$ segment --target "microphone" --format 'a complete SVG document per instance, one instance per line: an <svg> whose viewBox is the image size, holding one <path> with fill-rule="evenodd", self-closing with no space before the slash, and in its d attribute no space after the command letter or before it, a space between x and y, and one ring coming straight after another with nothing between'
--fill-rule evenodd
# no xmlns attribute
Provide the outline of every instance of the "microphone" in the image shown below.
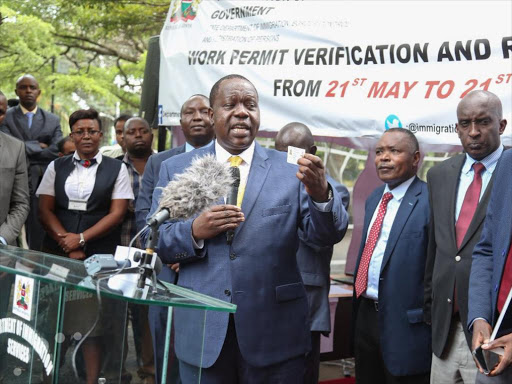
<svg viewBox="0 0 512 384"><path fill-rule="evenodd" d="M226 204L233 205L237 205L237 199L240 182L240 171L238 167L230 167L230 170L233 181L231 188L226 200ZM234 230L228 230L226 233L227 244L231 244L233 240L234 236Z"/></svg>
<svg viewBox="0 0 512 384"><path fill-rule="evenodd" d="M165 221L169 219L187 219L204 210L221 198L227 195L233 182L233 178L230 171L229 163L222 163L216 160L214 155L209 154L202 157L195 157L192 161L190 166L182 173L177 175L164 187L159 187L162 191L158 209L147 221L148 226L158 226Z"/></svg>

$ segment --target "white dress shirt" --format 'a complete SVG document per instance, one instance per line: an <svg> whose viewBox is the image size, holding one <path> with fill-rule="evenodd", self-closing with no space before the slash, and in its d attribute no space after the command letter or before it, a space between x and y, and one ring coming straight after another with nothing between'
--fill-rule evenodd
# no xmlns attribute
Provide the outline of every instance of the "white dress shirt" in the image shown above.
<svg viewBox="0 0 512 384"><path fill-rule="evenodd" d="M384 217L380 234L371 258L368 270L368 283L366 291L363 295L368 298L378 301L378 295L381 267L388 240L395 218L404 196L414 180L416 176L414 176L393 189L391 191L386 183L383 195L388 192L392 193L393 197L388 203L386 213ZM370 222L366 240L367 240L373 224L376 219L382 197L381 197Z"/></svg>
<svg viewBox="0 0 512 384"><path fill-rule="evenodd" d="M75 161L75 167L66 180L64 188L65 192L69 199L74 199L87 200L90 196L94 188L98 166L102 161L102 155L99 151L95 157L97 163L86 168ZM133 200L134 197L128 172L125 164L122 164L115 183L111 199L126 199ZM48 166L41 182L36 192L37 197L42 194L46 195L55 196L55 166L53 160ZM75 159L80 160L79 155L75 152L73 156Z"/></svg>

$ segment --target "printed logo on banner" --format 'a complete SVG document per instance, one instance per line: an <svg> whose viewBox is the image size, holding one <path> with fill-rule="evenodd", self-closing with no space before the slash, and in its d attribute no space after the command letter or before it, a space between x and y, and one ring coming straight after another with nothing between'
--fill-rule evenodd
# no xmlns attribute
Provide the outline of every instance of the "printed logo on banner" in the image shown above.
<svg viewBox="0 0 512 384"><path fill-rule="evenodd" d="M385 121L385 129L387 130L390 128L399 127L397 128L402 128L402 124L398 116L391 114L392 115L388 115Z"/></svg>
<svg viewBox="0 0 512 384"><path fill-rule="evenodd" d="M16 275L15 285L15 289L13 301L13 305L12 312L17 315L26 320L31 321L32 319L32 315L34 283L34 279L18 275Z"/></svg>
<svg viewBox="0 0 512 384"><path fill-rule="evenodd" d="M159 125L162 125L163 123L163 105L159 104L161 105L158 105L158 113Z"/></svg>
<svg viewBox="0 0 512 384"><path fill-rule="evenodd" d="M172 5L172 9L170 18L170 22L175 23L181 20L181 21L185 22L194 20L197 14L198 7L202 0L176 0Z"/></svg>

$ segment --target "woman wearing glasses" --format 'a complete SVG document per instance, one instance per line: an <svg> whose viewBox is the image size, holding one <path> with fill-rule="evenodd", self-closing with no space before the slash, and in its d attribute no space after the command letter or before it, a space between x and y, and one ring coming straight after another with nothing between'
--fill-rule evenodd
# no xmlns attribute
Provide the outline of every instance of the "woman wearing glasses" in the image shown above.
<svg viewBox="0 0 512 384"><path fill-rule="evenodd" d="M90 109L75 111L69 118L72 139L76 147L74 154L57 159L50 163L36 193L39 197L39 209L40 219L46 231L43 247L44 252L65 256L82 261L94 254L113 254L120 240L120 226L128 206L129 200L134 198L126 166L121 161L102 156L99 152L99 146L102 135L98 111ZM79 332L84 335L94 323L97 311L95 297L77 302L67 302L64 333L70 335ZM99 337L103 334L101 323L83 344L83 351L87 383L97 382L101 359L101 341Z"/></svg>

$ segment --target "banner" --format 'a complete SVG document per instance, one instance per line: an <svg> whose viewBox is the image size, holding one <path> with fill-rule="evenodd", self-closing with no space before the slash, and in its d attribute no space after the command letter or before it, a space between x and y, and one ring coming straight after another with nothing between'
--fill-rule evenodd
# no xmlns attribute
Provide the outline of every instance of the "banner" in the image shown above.
<svg viewBox="0 0 512 384"><path fill-rule="evenodd" d="M462 97L473 90L489 90L502 100L504 116L509 123L502 137L504 145L512 144L512 1L241 1L173 0L160 37L161 56L159 98L159 117L161 125L179 125L180 108L187 98L196 93L208 95L213 84L224 75L236 73L247 77L255 86L259 94L261 115L261 130L276 131L289 122L298 121L307 124L315 135L341 137L378 137L388 127L401 127L411 130L423 143L461 144L455 130L457 105Z"/></svg>

